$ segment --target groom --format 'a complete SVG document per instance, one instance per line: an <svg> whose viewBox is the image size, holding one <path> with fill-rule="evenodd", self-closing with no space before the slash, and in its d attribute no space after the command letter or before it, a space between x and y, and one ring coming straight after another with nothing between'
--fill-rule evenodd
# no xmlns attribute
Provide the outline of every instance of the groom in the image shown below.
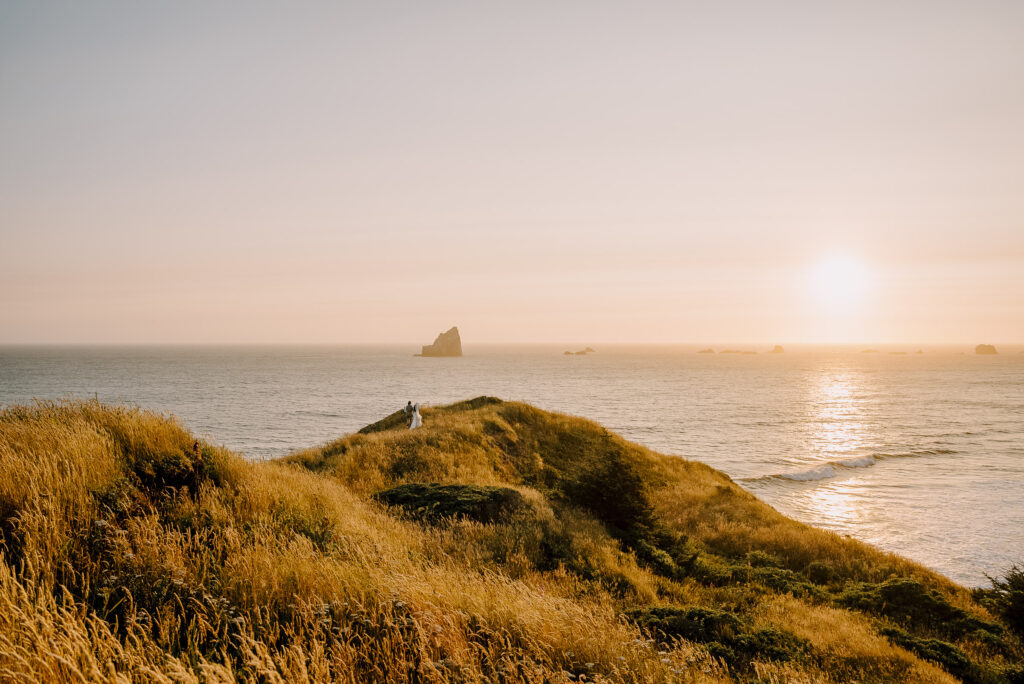
<svg viewBox="0 0 1024 684"><path fill-rule="evenodd" d="M413 406L409 400L403 410L407 418L411 418L413 411Z"/></svg>

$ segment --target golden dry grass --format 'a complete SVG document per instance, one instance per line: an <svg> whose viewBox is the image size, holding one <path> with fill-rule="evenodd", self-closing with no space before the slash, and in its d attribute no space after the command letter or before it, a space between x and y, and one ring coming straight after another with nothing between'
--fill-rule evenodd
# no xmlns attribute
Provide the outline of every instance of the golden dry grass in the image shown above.
<svg viewBox="0 0 1024 684"><path fill-rule="evenodd" d="M898 624L919 639L943 637L970 658L974 681L1004 681L1022 651L1012 636L991 644L844 605L841 592L853 583L912 576L986 624L997 624L965 590L913 563L786 519L708 467L652 453L582 419L543 412L522 404L478 400L425 411L426 427L410 432L393 416L372 430L272 463L253 463L205 443L193 453L194 437L171 417L93 402L42 403L0 411L0 681L502 682L957 681L933 660L892 643L879 630ZM455 519L429 524L372 502L373 493L411 481L512 486L527 502L526 510L496 522ZM635 613L655 606L712 611L738 624L720 635L656 633ZM814 585L802 574L813 561L828 563L829 579ZM774 639L786 648L761 652L750 646ZM761 563L770 554L768 574L743 571Z"/></svg>

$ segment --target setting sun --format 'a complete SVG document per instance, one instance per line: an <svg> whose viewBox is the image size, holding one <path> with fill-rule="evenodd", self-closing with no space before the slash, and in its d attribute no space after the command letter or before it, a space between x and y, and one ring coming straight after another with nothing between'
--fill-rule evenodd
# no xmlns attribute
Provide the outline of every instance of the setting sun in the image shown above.
<svg viewBox="0 0 1024 684"><path fill-rule="evenodd" d="M863 263L848 255L834 255L823 259L816 263L809 272L808 283L812 296L820 302L829 306L838 306L847 308L858 304L862 301L870 288L870 273Z"/></svg>

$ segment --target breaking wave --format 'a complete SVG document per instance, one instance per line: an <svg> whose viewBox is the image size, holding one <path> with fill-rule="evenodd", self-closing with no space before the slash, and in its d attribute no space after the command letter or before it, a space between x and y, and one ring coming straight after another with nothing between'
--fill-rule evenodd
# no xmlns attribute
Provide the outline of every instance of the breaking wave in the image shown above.
<svg viewBox="0 0 1024 684"><path fill-rule="evenodd" d="M933 455L954 454L956 450L946 449L926 449L909 452L899 453L877 453L855 457L827 461L814 467L803 470L773 474L743 479L748 482L778 480L803 481L813 481L827 479L838 476L845 470L874 466L877 461L898 458L910 458Z"/></svg>

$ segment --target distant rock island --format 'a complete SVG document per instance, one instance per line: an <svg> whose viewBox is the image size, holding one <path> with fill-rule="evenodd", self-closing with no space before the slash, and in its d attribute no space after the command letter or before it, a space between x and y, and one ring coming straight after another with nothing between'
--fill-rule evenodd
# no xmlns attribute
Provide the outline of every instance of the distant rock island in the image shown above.
<svg viewBox="0 0 1024 684"><path fill-rule="evenodd" d="M457 327L453 326L452 328L438 335L433 344L423 346L420 356L427 357L462 357L462 348L460 335Z"/></svg>
<svg viewBox="0 0 1024 684"><path fill-rule="evenodd" d="M870 353L873 354L875 353L879 353L880 352L876 349L866 349L859 352L862 353L866 354Z"/></svg>
<svg viewBox="0 0 1024 684"><path fill-rule="evenodd" d="M785 352L784 348L780 345L775 345L773 349L772 349L770 353L776 354L780 354Z"/></svg>
<svg viewBox="0 0 1024 684"><path fill-rule="evenodd" d="M711 348L708 348L700 350L696 353L703 354L713 354L715 353L713 349Z"/></svg>
<svg viewBox="0 0 1024 684"><path fill-rule="evenodd" d="M994 355L998 353L994 345L984 344L978 344L975 348L975 353L979 355Z"/></svg>
<svg viewBox="0 0 1024 684"><path fill-rule="evenodd" d="M563 355L585 355L589 353L594 353L597 351L589 346L584 349L575 352L569 351L563 352Z"/></svg>

